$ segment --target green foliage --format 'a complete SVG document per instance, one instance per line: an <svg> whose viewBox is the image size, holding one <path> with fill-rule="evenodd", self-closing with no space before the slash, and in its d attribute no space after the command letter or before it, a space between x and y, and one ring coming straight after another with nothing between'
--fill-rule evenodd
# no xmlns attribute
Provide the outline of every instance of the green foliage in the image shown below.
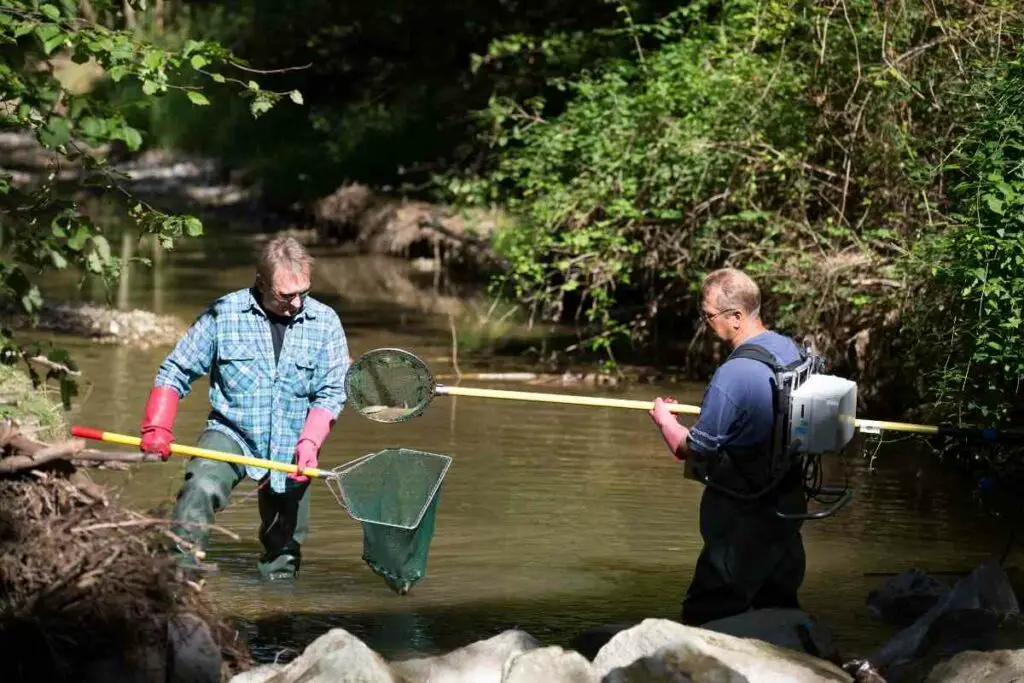
<svg viewBox="0 0 1024 683"><path fill-rule="evenodd" d="M153 234L169 249L177 238L201 236L204 227L195 216L167 214L133 199L123 185L123 178L108 164L111 149L138 150L144 143L143 132L131 125L121 111L91 91L77 92L65 87L54 75L54 61L65 57L77 64L95 64L111 82L136 82L147 103L175 97L202 108L210 102L199 83L240 85L254 116L262 114L288 93L264 91L257 83L224 76L223 68L237 61L229 51L215 42L187 40L180 50L170 50L139 39L134 33L80 17L78 3L68 0L51 4L22 0L0 0L0 88L6 100L0 111L0 130L32 132L41 147L54 156L54 171L40 182L17 182L11 173L0 174L0 244L3 250L0 265L0 300L12 301L29 316L37 316L43 303L37 281L49 270L78 269L112 282L122 270L102 227L85 214L75 196L75 189L114 193L127 199L122 221L133 225L138 234ZM23 348L6 332L0 339L5 363L38 355L38 350ZM74 392L67 359L57 351L56 361L66 369L49 373L61 382L65 404ZM91 12L108 15L115 11L110 3L92 2ZM72 170L77 178L72 188L61 180L58 170Z"/></svg>
<svg viewBox="0 0 1024 683"><path fill-rule="evenodd" d="M224 98L201 110L175 97L130 119L159 144L215 157L261 184L261 198L270 207L288 209L331 193L342 183L350 180L426 196L432 194L431 176L449 169L485 168L489 162L487 150L474 136L474 111L485 106L493 90L525 98L542 92L554 100L559 92L546 81L577 71L611 54L627 54L631 44L615 40L616 5L605 0L543 0L524 3L520 0L438 0L427 3L416 0L363 3L322 0L257 0L249 3L177 0L161 33L147 23L146 32L158 43L172 48L188 39L218 41L252 57L263 72L262 80L280 90L301 91L306 107L281 107L255 120L236 98ZM629 3L631 14L645 18L675 4L664 0L634 0ZM111 95L126 109L140 96L131 88L117 88ZM482 56L491 40L517 45L514 52Z"/></svg>
<svg viewBox="0 0 1024 683"><path fill-rule="evenodd" d="M949 136L965 103L947 97L977 65L992 57L1003 34L1021 26L1009 4L884 5L858 0L837 3L736 0L725 5L698 1L647 25L627 20L617 39L634 48L632 59L608 59L573 77L551 80L568 95L568 104L553 106L543 98L493 97L485 121L497 162L493 171L449 181L450 197L459 201L506 202L521 218L498 242L512 269L504 283L539 314L580 319L590 348L611 353L616 341L645 345L662 326L669 334L687 337L697 328L696 317L679 319L695 309L694 292L704 272L723 265L742 266L759 278L766 295L765 314L774 326L794 335L815 334L835 360L844 361L846 340L861 330L879 327L886 314L898 306L897 262L921 233L938 229L944 185L932 169L956 142ZM528 41L492 45L502 55Z"/></svg>
<svg viewBox="0 0 1024 683"><path fill-rule="evenodd" d="M953 225L940 234L920 242L907 272L921 284L911 319L920 336L914 349L915 361L930 369L925 387L931 410L942 419L1018 427L1024 417L1021 383L1024 378L1024 337L1021 333L1024 316L1024 53L1018 53L1009 61L987 70L963 96L970 101L973 116L967 122L958 146L945 165L951 186L949 194L954 206L947 216Z"/></svg>

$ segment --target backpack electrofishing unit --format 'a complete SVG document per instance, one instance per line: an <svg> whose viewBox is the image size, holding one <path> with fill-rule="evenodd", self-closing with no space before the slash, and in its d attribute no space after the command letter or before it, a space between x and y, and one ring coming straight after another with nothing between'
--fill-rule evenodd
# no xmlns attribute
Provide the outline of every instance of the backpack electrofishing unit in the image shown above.
<svg viewBox="0 0 1024 683"><path fill-rule="evenodd" d="M848 487L822 484L821 455L840 453L852 439L856 424L857 386L853 381L824 373L824 359L802 347L801 358L788 365L781 365L769 351L756 344L741 344L726 359L745 358L766 364L775 373L772 381L774 416L770 453L759 453L756 478L744 472L739 458L724 452L712 461L693 463L687 469L691 476L709 487L741 500L752 501L768 495L803 462L803 485L807 499L823 502L819 496L835 497L835 502L823 510L798 514L786 513L776 509L776 515L789 519L822 519L835 513L850 500L853 491Z"/></svg>

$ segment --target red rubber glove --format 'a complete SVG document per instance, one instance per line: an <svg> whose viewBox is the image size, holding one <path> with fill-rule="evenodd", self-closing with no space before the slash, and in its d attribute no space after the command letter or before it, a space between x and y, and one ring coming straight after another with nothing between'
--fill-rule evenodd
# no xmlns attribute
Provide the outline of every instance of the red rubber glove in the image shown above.
<svg viewBox="0 0 1024 683"><path fill-rule="evenodd" d="M171 453L170 446L174 439L173 428L180 398L176 391L172 387L154 386L150 393L141 425L141 436L140 451L147 453L158 453L165 462L169 459Z"/></svg>
<svg viewBox="0 0 1024 683"><path fill-rule="evenodd" d="M321 408L314 408L308 415L295 449L295 460L300 472L306 468L318 468L318 454L322 445L334 424L334 420L329 412ZM288 477L303 484L309 480L306 476L299 474L289 474Z"/></svg>

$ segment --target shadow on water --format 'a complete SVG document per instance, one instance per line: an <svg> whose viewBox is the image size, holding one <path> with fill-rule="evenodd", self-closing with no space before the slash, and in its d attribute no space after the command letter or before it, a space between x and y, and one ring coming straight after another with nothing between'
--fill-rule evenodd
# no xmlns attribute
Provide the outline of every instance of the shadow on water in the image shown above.
<svg viewBox="0 0 1024 683"><path fill-rule="evenodd" d="M257 517L252 481L241 484L216 522L242 537L238 542L215 533L209 556L220 568L207 588L226 613L237 616L261 660L270 661L284 648L300 649L333 625L346 628L389 657L447 650L516 626L548 642L565 644L578 632L603 623L636 621L653 616L675 619L701 545L697 524L701 487L684 479L645 412L439 396L422 417L397 425L374 424L345 410L321 454L321 466L332 467L392 445L450 454L455 460L444 483L426 577L405 596L395 596L362 560L362 529L318 482L313 489L311 534L304 547L302 575L296 583L265 584L256 577ZM847 474L856 491L852 503L833 518L805 525L808 571L801 595L805 607L832 627L842 652L867 654L894 632L870 616L863 601L881 579L867 574L917 567L930 571L966 570L1002 550L1002 529L974 509L969 486L938 466L912 439L880 445L876 469L870 472L866 455L877 451L873 441L857 442L844 463L829 462L825 480L840 483ZM407 286L417 279L385 277L388 268L401 270L409 265L367 257L320 254L314 294L340 311L353 357L376 346L401 346L439 364L450 353L446 308L459 302ZM251 283L253 247L204 239L201 247L165 253L159 276L136 271L132 288L121 293L130 306L149 308L158 300L166 312L190 321L217 296ZM91 386L70 420L114 432L136 433L153 376L169 348L143 350L95 345L83 340L65 339ZM143 465L125 473L100 472L96 477L134 508L169 508L183 477L184 459ZM196 443L208 409L204 379L181 404L175 431L178 442ZM702 386L631 386L613 395L639 399L670 393L687 404L701 401ZM51 283L49 295L75 297L70 281Z"/></svg>

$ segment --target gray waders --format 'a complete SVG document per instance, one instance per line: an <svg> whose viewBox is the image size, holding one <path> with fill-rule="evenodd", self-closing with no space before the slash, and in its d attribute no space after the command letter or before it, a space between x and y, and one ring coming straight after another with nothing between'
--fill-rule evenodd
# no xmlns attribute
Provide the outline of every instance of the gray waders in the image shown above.
<svg viewBox="0 0 1024 683"><path fill-rule="evenodd" d="M301 483L288 479L285 492L280 494L272 491L265 479L258 492L258 507L260 516L259 539L265 549L257 564L258 569L265 578L291 578L297 575L301 561L301 545L308 533L310 494L309 482ZM245 477L245 468L240 465L195 457L187 465L184 483L178 494L172 517L172 532L192 544L194 549L207 550L210 538L210 526L214 521L215 514L227 505L232 491ZM243 451L232 438L217 431L205 430L197 444L201 448L243 455ZM177 547L183 567L193 566L194 560L188 548Z"/></svg>
<svg viewBox="0 0 1024 683"><path fill-rule="evenodd" d="M798 475L795 484L790 477L779 486L779 492L753 502L740 501L716 490L706 489L701 500L699 524L704 546L697 562L693 578L682 603L681 622L690 625L698 625L753 609L776 608L799 608L797 593L805 575L805 554L801 536L802 521L781 519L775 513L776 508L787 513L806 512L807 504Z"/></svg>

